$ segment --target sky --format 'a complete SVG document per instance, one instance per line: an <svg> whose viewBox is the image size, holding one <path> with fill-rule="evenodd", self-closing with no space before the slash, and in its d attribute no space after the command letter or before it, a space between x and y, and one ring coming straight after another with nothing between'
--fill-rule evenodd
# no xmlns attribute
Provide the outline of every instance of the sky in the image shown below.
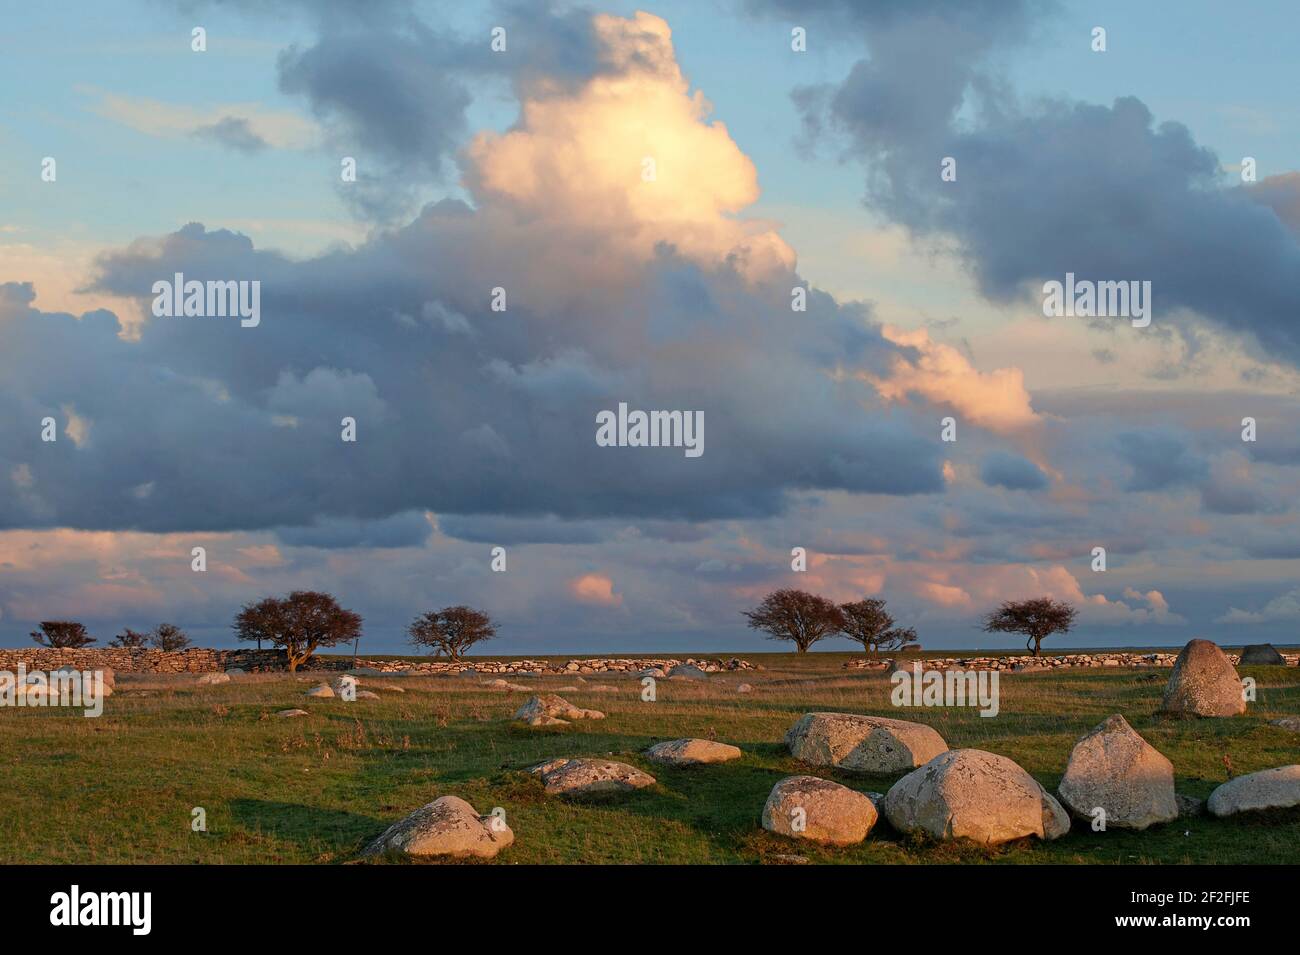
<svg viewBox="0 0 1300 955"><path fill-rule="evenodd" d="M720 652L774 649L741 616L773 589L796 586L842 601L879 596L927 648L1012 647L1018 638L981 633L979 619L1002 601L1049 595L1079 607L1077 628L1048 646L1176 646L1197 635L1226 644L1298 642L1300 449L1300 122L1289 4L1144 3L917 0L629 4L110 0L103 3L5 3L0 49L0 646L23 646L39 620L80 619L99 640L172 621L202 645L235 646L230 622L243 603L295 589L326 589L365 618L364 650L403 652L406 625L423 611L463 602L500 623L491 653ZM597 416L624 406L702 418L703 448L603 446ZM1150 324L1119 316L1045 315L1045 284L1077 281L1149 283ZM258 282L259 318L157 314L155 282Z"/></svg>

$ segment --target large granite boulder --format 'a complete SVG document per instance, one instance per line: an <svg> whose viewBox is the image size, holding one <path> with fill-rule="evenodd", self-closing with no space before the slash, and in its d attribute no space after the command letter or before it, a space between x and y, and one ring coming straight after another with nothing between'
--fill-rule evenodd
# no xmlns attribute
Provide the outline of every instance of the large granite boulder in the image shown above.
<svg viewBox="0 0 1300 955"><path fill-rule="evenodd" d="M531 697L516 712L513 718L532 726L561 725L577 720L594 720L603 719L605 714L599 711L580 708L573 705L563 698L553 694L546 694Z"/></svg>
<svg viewBox="0 0 1300 955"><path fill-rule="evenodd" d="M947 744L935 730L923 724L881 717L828 712L807 713L791 727L786 736L786 743L792 755L800 761L819 766L830 766L852 772L879 774L895 774L921 766L948 749Z"/></svg>
<svg viewBox="0 0 1300 955"><path fill-rule="evenodd" d="M406 817L389 828L364 850L363 855L373 855L389 852L422 857L435 856L491 858L514 841L513 832L499 816L480 816L468 802L455 796L442 796Z"/></svg>
<svg viewBox="0 0 1300 955"><path fill-rule="evenodd" d="M1066 832L1065 812L1034 778L1009 758L974 749L946 751L901 779L887 792L883 804L886 817L894 828L903 833L922 832L941 840L965 839L984 844L997 844L1031 835L1049 839Z"/></svg>
<svg viewBox="0 0 1300 955"><path fill-rule="evenodd" d="M869 796L834 782L807 775L782 778L772 789L762 812L763 829L788 837L835 845L855 844L864 840L878 820L878 811Z"/></svg>
<svg viewBox="0 0 1300 955"><path fill-rule="evenodd" d="M571 759L559 758L532 767L527 771L540 777L547 794L570 797L627 793L656 784L654 777L630 765L612 760L577 758Z"/></svg>
<svg viewBox="0 0 1300 955"><path fill-rule="evenodd" d="M1093 820L1095 808L1103 808L1107 828L1144 829L1153 824L1167 822L1177 817L1179 812L1174 789L1174 773L1172 763L1143 739L1121 715L1115 714L1080 739L1073 748L1065 774L1058 789L1061 800L1075 816L1083 820Z"/></svg>
<svg viewBox="0 0 1300 955"><path fill-rule="evenodd" d="M1211 794L1207 802L1208 811L1219 818L1243 812L1277 808L1287 808L1300 805L1300 765L1289 765L1251 773L1234 778L1216 788Z"/></svg>
<svg viewBox="0 0 1300 955"><path fill-rule="evenodd" d="M1246 712L1246 707L1240 677L1225 653L1213 642L1194 638L1182 650L1176 660L1164 693L1161 710L1167 713L1215 717L1235 716Z"/></svg>
<svg viewBox="0 0 1300 955"><path fill-rule="evenodd" d="M646 751L647 758L654 762L666 765L681 767L724 762L740 758L742 753L739 748L729 744L703 739L686 738L658 743Z"/></svg>
<svg viewBox="0 0 1300 955"><path fill-rule="evenodd" d="M1286 659L1270 644L1245 646L1240 656L1239 666L1255 665L1286 666Z"/></svg>

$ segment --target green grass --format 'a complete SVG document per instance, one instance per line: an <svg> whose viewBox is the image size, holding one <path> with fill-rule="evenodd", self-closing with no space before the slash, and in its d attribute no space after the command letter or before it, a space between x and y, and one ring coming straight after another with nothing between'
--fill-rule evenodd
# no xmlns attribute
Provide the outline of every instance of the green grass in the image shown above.
<svg viewBox="0 0 1300 955"><path fill-rule="evenodd" d="M1204 816L1137 833L1094 833L1083 823L1058 842L1024 841L995 849L901 839L882 822L864 844L847 849L822 849L770 835L758 827L759 814L771 786L784 775L811 771L859 789L883 791L895 780L808 769L790 758L781 741L786 730L804 711L831 710L889 715L931 724L954 747L976 747L1012 757L1051 790L1056 787L1077 737L1117 711L1174 763L1179 792L1203 798L1233 770L1237 774L1300 761L1300 737L1267 723L1278 716L1300 714L1300 669L1243 668L1259 682L1259 698L1244 718L1170 721L1154 713L1168 670L1091 670L1001 675L1001 715L987 720L972 709L894 709L884 674L843 671L839 665L853 654L749 655L764 671L716 675L705 683L659 681L657 703L642 703L636 679L596 673L587 680L619 686L618 693L565 692L571 703L607 712L608 719L549 731L527 730L508 722L525 695L484 690L477 677L370 678L366 686L398 685L408 692L356 703L303 697L319 676L251 676L218 687L195 687L192 679L119 675L117 691L98 720L55 709L0 709L0 863L343 863L389 824L441 794L458 794L484 813L503 806L517 839L496 863L754 863L793 853L824 863L1292 863L1300 861L1300 809L1221 821ZM657 786L617 800L578 804L549 799L522 769L549 756L611 755L652 772ZM682 736L714 737L740 746L746 756L732 763L686 771L647 764L640 753L655 741ZM517 678L546 690L574 683L572 676ZM191 832L191 808L206 808L208 832ZM272 715L287 706L307 709L311 716L287 721ZM739 682L753 683L755 693L736 694Z"/></svg>

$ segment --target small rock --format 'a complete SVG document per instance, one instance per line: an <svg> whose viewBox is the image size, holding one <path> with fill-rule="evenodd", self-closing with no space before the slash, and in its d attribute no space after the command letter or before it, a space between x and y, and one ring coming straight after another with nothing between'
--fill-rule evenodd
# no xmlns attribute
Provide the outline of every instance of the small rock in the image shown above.
<svg viewBox="0 0 1300 955"><path fill-rule="evenodd" d="M1199 816L1205 811L1206 804L1205 800L1181 794L1176 794L1175 799L1178 810L1179 818Z"/></svg>
<svg viewBox="0 0 1300 955"><path fill-rule="evenodd" d="M335 691L327 684L321 684L305 692L307 696L319 698L331 698L335 697Z"/></svg>
<svg viewBox="0 0 1300 955"><path fill-rule="evenodd" d="M417 810L388 829L363 851L363 855L373 855L385 852L396 852L414 856L438 856L492 858L514 841L513 832L500 817L480 815L467 801L454 796L443 796Z"/></svg>
<svg viewBox="0 0 1300 955"><path fill-rule="evenodd" d="M530 725L556 725L555 721L567 721L604 719L604 712L579 708L560 697L553 694L546 694L532 697L520 707L514 715L514 719L522 721Z"/></svg>
<svg viewBox="0 0 1300 955"><path fill-rule="evenodd" d="M947 750L947 745L936 731L923 724L881 717L825 712L806 713L786 734L786 743L792 755L798 760L818 766L831 766L849 771L877 774L890 774L906 771L925 764L935 756Z"/></svg>
<svg viewBox="0 0 1300 955"><path fill-rule="evenodd" d="M1271 724L1292 732L1300 732L1300 717L1293 716L1272 720Z"/></svg>
<svg viewBox="0 0 1300 955"><path fill-rule="evenodd" d="M736 688L737 693L749 693L753 692L753 686L747 683L741 683Z"/></svg>
<svg viewBox="0 0 1300 955"><path fill-rule="evenodd" d="M282 718L292 718L305 716L309 715L307 711L295 708L285 709L277 712L275 716Z"/></svg>
<svg viewBox="0 0 1300 955"><path fill-rule="evenodd" d="M646 753L647 758L658 763L675 766L688 766L726 762L742 757L742 753L739 748L732 745L709 740L693 738L684 738L671 741L662 742L651 747Z"/></svg>
<svg viewBox="0 0 1300 955"><path fill-rule="evenodd" d="M656 784L654 777L630 765L612 760L590 759L567 759L562 758L548 761L530 768L528 772L540 776L547 794L562 796L581 796L625 793Z"/></svg>
<svg viewBox="0 0 1300 955"><path fill-rule="evenodd" d="M835 845L848 845L862 842L870 832L879 816L871 800L865 795L835 782L805 775L782 778L772 789L762 812L763 829L788 837Z"/></svg>
<svg viewBox="0 0 1300 955"><path fill-rule="evenodd" d="M199 677L197 681L197 685L217 685L231 682L230 678L225 672L220 673L206 673Z"/></svg>
<svg viewBox="0 0 1300 955"><path fill-rule="evenodd" d="M1212 791L1207 803L1208 811L1219 818L1244 812L1276 808L1287 808L1300 805L1300 765L1288 765L1235 777Z"/></svg>

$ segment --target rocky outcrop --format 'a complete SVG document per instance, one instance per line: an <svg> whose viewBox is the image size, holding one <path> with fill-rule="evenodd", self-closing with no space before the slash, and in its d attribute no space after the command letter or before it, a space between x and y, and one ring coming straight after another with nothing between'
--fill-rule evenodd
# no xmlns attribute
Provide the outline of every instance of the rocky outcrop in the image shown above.
<svg viewBox="0 0 1300 955"><path fill-rule="evenodd" d="M762 812L761 823L764 829L787 837L834 845L849 845L863 841L877 822L878 814L872 800L865 795L835 782L805 775L785 777L772 788Z"/></svg>
<svg viewBox="0 0 1300 955"><path fill-rule="evenodd" d="M1178 816L1172 763L1143 739L1122 716L1112 716L1077 741L1072 751L1066 771L1058 789L1061 800L1077 818L1088 821L1095 818L1096 808L1104 809L1106 828L1145 829L1151 825L1170 821Z"/></svg>
<svg viewBox="0 0 1300 955"><path fill-rule="evenodd" d="M893 827L903 833L921 832L942 840L965 839L984 844L997 844L1031 835L1043 838L1062 833L1064 809L1048 801L1052 798L1024 769L1006 757L974 749L947 751L901 779L885 794L884 813Z"/></svg>
<svg viewBox="0 0 1300 955"><path fill-rule="evenodd" d="M786 743L792 755L800 761L819 766L829 766L852 772L879 774L890 774L907 771L924 764L949 747L935 730L923 724L881 717L829 712L812 712L804 715L786 734Z"/></svg>
<svg viewBox="0 0 1300 955"><path fill-rule="evenodd" d="M1166 713L1210 717L1225 717L1238 715L1247 711L1240 678L1231 662L1218 646L1207 640L1193 639L1181 650L1165 689L1161 710Z"/></svg>
<svg viewBox="0 0 1300 955"><path fill-rule="evenodd" d="M685 738L658 743L647 750L646 757L652 761L660 764L681 767L725 762L739 758L743 755L739 748L729 744L704 739Z"/></svg>
<svg viewBox="0 0 1300 955"><path fill-rule="evenodd" d="M1235 777L1214 790L1207 801L1207 807L1210 813L1218 817L1224 817L1244 812L1300 806L1300 765L1288 765Z"/></svg>
<svg viewBox="0 0 1300 955"><path fill-rule="evenodd" d="M515 835L500 816L480 816L471 804L455 796L442 796L394 824L364 850L363 855L372 856L390 852L419 857L433 856L491 858L513 843Z"/></svg>

